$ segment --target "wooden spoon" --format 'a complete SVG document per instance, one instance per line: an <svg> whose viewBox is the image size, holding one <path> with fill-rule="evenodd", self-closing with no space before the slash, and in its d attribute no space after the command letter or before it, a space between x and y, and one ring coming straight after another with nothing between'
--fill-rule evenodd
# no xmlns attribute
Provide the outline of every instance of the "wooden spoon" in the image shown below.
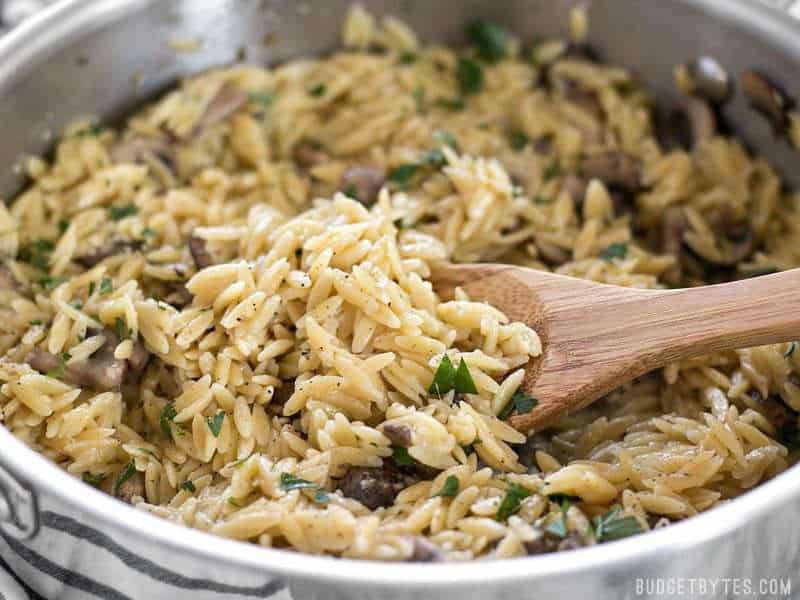
<svg viewBox="0 0 800 600"><path fill-rule="evenodd" d="M567 413L584 407L626 382L670 362L722 351L800 339L800 269L724 284L685 289L650 290L612 286L511 265L486 264L438 265L433 274L437 291L445 298L452 297L454 286L460 286L474 300L485 301L502 311L513 321L519 321L533 327L543 342L543 355L529 362L521 389L537 398L538 403L531 413L513 415L510 419L512 425L523 433L542 428Z"/></svg>

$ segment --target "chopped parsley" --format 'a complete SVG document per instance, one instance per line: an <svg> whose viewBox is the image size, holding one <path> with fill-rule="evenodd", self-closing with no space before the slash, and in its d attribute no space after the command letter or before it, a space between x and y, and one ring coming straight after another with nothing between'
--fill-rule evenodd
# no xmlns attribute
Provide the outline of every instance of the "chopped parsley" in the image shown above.
<svg viewBox="0 0 800 600"><path fill-rule="evenodd" d="M206 421L209 428L212 434L215 438L219 436L224 418L225 414L223 411L219 411L213 417L206 417Z"/></svg>
<svg viewBox="0 0 800 600"><path fill-rule="evenodd" d="M119 339L126 339L129 335L129 329L128 331L125 321L120 317L115 318L115 332Z"/></svg>
<svg viewBox="0 0 800 600"><path fill-rule="evenodd" d="M416 174L419 169L419 165L414 163L408 163L399 166L392 171L389 176L390 180L402 188L406 188Z"/></svg>
<svg viewBox="0 0 800 600"><path fill-rule="evenodd" d="M69 226L69 221L65 219L62 219L58 221L57 226L59 233L61 234L65 233Z"/></svg>
<svg viewBox="0 0 800 600"><path fill-rule="evenodd" d="M96 289L96 284L93 280L89 283L88 290L88 297L91 297L94 293Z"/></svg>
<svg viewBox="0 0 800 600"><path fill-rule="evenodd" d="M99 288L100 295L105 295L110 294L113 290L113 283L111 279L105 276L101 281Z"/></svg>
<svg viewBox="0 0 800 600"><path fill-rule="evenodd" d="M84 482L94 487L99 487L100 484L106 479L106 475L102 473L98 474L84 473L82 478Z"/></svg>
<svg viewBox="0 0 800 600"><path fill-rule="evenodd" d="M607 262L610 262L615 259L623 259L627 257L628 247L627 243L616 242L611 244L600 253L600 258Z"/></svg>
<svg viewBox="0 0 800 600"><path fill-rule="evenodd" d="M142 231L142 235L146 236L147 237L154 237L157 235L156 231L149 227L145 227Z"/></svg>
<svg viewBox="0 0 800 600"><path fill-rule="evenodd" d="M29 325L33 326L42 325L43 323L44 322L40 319L33 319L29 321Z"/></svg>
<svg viewBox="0 0 800 600"><path fill-rule="evenodd" d="M280 480L280 487L285 491L307 489L314 490L314 501L318 503L326 503L330 500L327 492L315 483L311 482L288 473L281 473Z"/></svg>
<svg viewBox="0 0 800 600"><path fill-rule="evenodd" d="M449 497L453 498L458 494L460 483L458 479L455 475L449 475L446 479L444 484L441 489L431 497Z"/></svg>
<svg viewBox="0 0 800 600"><path fill-rule="evenodd" d="M392 458L395 463L400 466L412 466L416 464L416 462L409 454L407 449L399 447L393 448L393 453Z"/></svg>
<svg viewBox="0 0 800 600"><path fill-rule="evenodd" d="M426 111L426 94L424 86L418 86L413 90L412 95L414 99L417 113L423 115Z"/></svg>
<svg viewBox="0 0 800 600"><path fill-rule="evenodd" d="M562 174L561 167L556 163L552 163L546 167L543 173L543 178L545 182L549 181L558 177Z"/></svg>
<svg viewBox="0 0 800 600"><path fill-rule="evenodd" d="M437 130L433 135L434 140L441 145L448 146L452 148L453 150L458 151L459 147L458 143L456 139L452 134L447 131L443 130Z"/></svg>
<svg viewBox="0 0 800 600"><path fill-rule="evenodd" d="M309 94L315 97L320 97L324 95L326 91L326 85L321 83L315 86L309 90Z"/></svg>
<svg viewBox="0 0 800 600"><path fill-rule="evenodd" d="M406 65L415 63L418 59L418 55L413 52L407 51L400 54L399 60L401 64L406 64Z"/></svg>
<svg viewBox="0 0 800 600"><path fill-rule="evenodd" d="M516 483L511 483L498 509L496 516L496 520L501 521L505 521L514 514L519 511L522 501L533 494L532 491Z"/></svg>
<svg viewBox="0 0 800 600"><path fill-rule="evenodd" d="M426 152L422 158L422 162L426 165L440 167L446 164L446 159L442 151L438 148Z"/></svg>
<svg viewBox="0 0 800 600"><path fill-rule="evenodd" d="M54 277L47 275L40 277L37 281L44 289L50 290L60 285L66 281L66 277Z"/></svg>
<svg viewBox="0 0 800 600"><path fill-rule="evenodd" d="M630 516L623 517L620 507L615 507L605 514L601 516L595 517L593 524L596 538L598 542L605 542L624 538L643 532L638 520L634 517Z"/></svg>
<svg viewBox="0 0 800 600"><path fill-rule="evenodd" d="M797 345L797 341L792 341L794 342L791 342L788 349L784 352L783 357L787 358L791 357L795 351Z"/></svg>
<svg viewBox="0 0 800 600"><path fill-rule="evenodd" d="M535 204L546 204L551 203L549 199L542 195L538 195L534 196L533 200Z"/></svg>
<svg viewBox="0 0 800 600"><path fill-rule="evenodd" d="M442 396L454 388L456 371L449 357L445 354L440 362L428 391L432 394L436 394Z"/></svg>
<svg viewBox="0 0 800 600"><path fill-rule="evenodd" d="M66 369L66 362L70 359L70 354L67 352L62 352L58 357L58 366L52 371L46 373L47 376L53 378L58 379L64 376Z"/></svg>
<svg viewBox="0 0 800 600"><path fill-rule="evenodd" d="M458 81L461 92L466 95L471 94L475 94L483 90L484 82L484 76L482 68L477 62L469 58L463 56L459 57L456 72L456 77Z"/></svg>
<svg viewBox="0 0 800 600"><path fill-rule="evenodd" d="M129 205L119 206L120 207L112 206L110 209L110 215L112 220L117 221L121 220L128 217L138 214L138 207L133 204L127 204Z"/></svg>
<svg viewBox="0 0 800 600"><path fill-rule="evenodd" d="M259 104L266 108L272 105L277 97L273 94L268 92L260 91L251 91L248 95L248 100L253 103Z"/></svg>
<svg viewBox="0 0 800 600"><path fill-rule="evenodd" d="M75 135L78 137L82 137L87 136L96 137L100 135L105 130L102 126L98 124L93 124L79 131Z"/></svg>
<svg viewBox="0 0 800 600"><path fill-rule="evenodd" d="M168 439L173 439L171 426L177 413L173 402L169 402L164 407L161 412L159 420L161 430Z"/></svg>
<svg viewBox="0 0 800 600"><path fill-rule="evenodd" d="M507 133L509 143L513 149L518 151L523 149L530 143L530 139L523 131L514 129Z"/></svg>
<svg viewBox="0 0 800 600"><path fill-rule="evenodd" d="M500 420L505 420L509 418L511 414L515 411L519 414L523 414L531 412L538 403L538 400L534 397L522 392L516 392L497 416Z"/></svg>
<svg viewBox="0 0 800 600"><path fill-rule="evenodd" d="M505 29L494 23L478 21L469 25L467 29L467 35L471 43L475 46L478 56L485 61L494 63L506 56L508 43L511 36Z"/></svg>
<svg viewBox="0 0 800 600"><path fill-rule="evenodd" d="M462 359L455 373L454 383L453 386L458 393L478 394L478 392L467 365L465 361Z"/></svg>
<svg viewBox="0 0 800 600"><path fill-rule="evenodd" d="M131 478L136 472L135 464L133 460L131 460L122 471L119 476L114 485L113 490L115 494L121 486Z"/></svg>
<svg viewBox="0 0 800 600"><path fill-rule="evenodd" d="M54 245L50 240L40 239L32 242L20 250L18 255L20 260L29 264L35 268L45 272L49 270L50 254L54 250Z"/></svg>
<svg viewBox="0 0 800 600"><path fill-rule="evenodd" d="M446 99L448 98L439 98L435 101L435 105L449 111L455 112L464 110L466 105L464 100L460 98Z"/></svg>
<svg viewBox="0 0 800 600"><path fill-rule="evenodd" d="M196 491L196 487L193 483L193 482L188 480L184 482L183 482L180 487L184 490L191 493L195 493Z"/></svg>

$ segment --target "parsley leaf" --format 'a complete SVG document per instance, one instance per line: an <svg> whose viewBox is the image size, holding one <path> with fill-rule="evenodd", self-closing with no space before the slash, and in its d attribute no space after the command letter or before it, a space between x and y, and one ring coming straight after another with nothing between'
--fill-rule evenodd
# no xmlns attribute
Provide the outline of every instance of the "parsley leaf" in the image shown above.
<svg viewBox="0 0 800 600"><path fill-rule="evenodd" d="M142 231L142 235L143 235L147 237L155 237L158 233L153 229L149 227L145 227Z"/></svg>
<svg viewBox="0 0 800 600"><path fill-rule="evenodd" d="M513 149L518 151L521 150L530 143L530 139L523 131L519 130L512 130L507 133L509 143Z"/></svg>
<svg viewBox="0 0 800 600"><path fill-rule="evenodd" d="M445 98L440 98L435 101L435 105L447 110L454 112L460 111L464 110L465 106L465 101L460 98L449 99Z"/></svg>
<svg viewBox="0 0 800 600"><path fill-rule="evenodd" d="M105 276L101 281L99 288L100 295L107 295L113 291L113 283L111 279Z"/></svg>
<svg viewBox="0 0 800 600"><path fill-rule="evenodd" d="M112 206L110 209L110 215L112 220L117 221L124 219L124 218L138 214L138 207L133 204L128 204L120 207Z"/></svg>
<svg viewBox="0 0 800 600"><path fill-rule="evenodd" d="M48 290L50 290L60 285L66 281L66 277L54 277L47 275L40 277L37 281L41 286Z"/></svg>
<svg viewBox="0 0 800 600"><path fill-rule="evenodd" d="M454 387L456 391L460 393L477 394L478 392L467 365L465 361L462 359L455 373L454 380Z"/></svg>
<svg viewBox="0 0 800 600"><path fill-rule="evenodd" d="M399 60L401 64L412 64L416 62L418 58L417 53L407 51L400 54Z"/></svg>
<svg viewBox="0 0 800 600"><path fill-rule="evenodd" d="M610 245L600 253L600 258L607 262L610 262L615 259L623 259L627 256L628 248L627 243L616 242Z"/></svg>
<svg viewBox="0 0 800 600"><path fill-rule="evenodd" d="M119 487L129 480L136 472L135 464L132 459L121 472L113 487L114 495L118 491Z"/></svg>
<svg viewBox="0 0 800 600"><path fill-rule="evenodd" d="M440 167L446 164L446 160L444 155L442 151L438 148L426 152L422 158L422 162L427 165L438 167Z"/></svg>
<svg viewBox="0 0 800 600"><path fill-rule="evenodd" d="M187 480L180 485L181 489L185 490L191 493L195 493L196 492L196 488L192 481Z"/></svg>
<svg viewBox="0 0 800 600"><path fill-rule="evenodd" d="M604 515L595 517L594 522L595 537L600 542L610 541L624 538L643 532L638 520L631 516L622 517L620 507L615 507Z"/></svg>
<svg viewBox="0 0 800 600"><path fill-rule="evenodd" d="M33 319L29 321L29 325L32 326L42 325L43 323L44 322L40 319Z"/></svg>
<svg viewBox="0 0 800 600"><path fill-rule="evenodd" d="M792 356L796 348L798 342L794 341L792 342L791 342L789 347L783 354L784 358L788 358Z"/></svg>
<svg viewBox="0 0 800 600"><path fill-rule="evenodd" d="M62 219L58 221L57 226L59 233L61 234L65 233L69 226L69 221L65 219Z"/></svg>
<svg viewBox="0 0 800 600"><path fill-rule="evenodd" d="M164 407L161 412L159 421L161 430L168 439L173 439L171 424L177 414L175 407L174 402L169 402Z"/></svg>
<svg viewBox="0 0 800 600"><path fill-rule="evenodd" d="M327 503L329 500L329 496L326 490L322 488L315 483L299 478L292 474L286 473L281 473L280 480L280 487L285 491L307 489L314 490L314 501L318 503Z"/></svg>
<svg viewBox="0 0 800 600"><path fill-rule="evenodd" d="M458 493L460 485L458 478L454 475L449 475L446 479L444 484L441 489L432 496L433 497L441 496L442 497L455 497Z"/></svg>
<svg viewBox="0 0 800 600"><path fill-rule="evenodd" d="M414 99L417 113L421 115L425 114L426 110L425 89L423 86L418 86L413 90L412 95Z"/></svg>
<svg viewBox="0 0 800 600"><path fill-rule="evenodd" d="M224 411L218 411L214 417L206 417L206 421L209 428L212 434L215 438L219 436L225 415Z"/></svg>
<svg viewBox="0 0 800 600"><path fill-rule="evenodd" d="M315 86L309 90L309 94L315 97L320 97L324 95L326 91L326 85L321 83Z"/></svg>
<svg viewBox="0 0 800 600"><path fill-rule="evenodd" d="M446 131L442 130L437 130L433 135L434 140L438 142L441 145L452 147L451 148L456 151L459 151L459 146L457 141L455 137L450 133Z"/></svg>
<svg viewBox="0 0 800 600"><path fill-rule="evenodd" d="M488 62L496 62L506 56L508 42L510 38L510 34L503 28L496 24L488 22L477 21L469 25L467 29L467 35L471 42L476 48L479 57Z"/></svg>
<svg viewBox="0 0 800 600"><path fill-rule="evenodd" d="M556 163L552 163L546 167L543 173L543 178L545 182L549 181L558 177L562 174L561 167Z"/></svg>
<svg viewBox="0 0 800 600"><path fill-rule="evenodd" d="M462 94L474 94L479 92L483 89L484 83L484 76L483 71L480 65L472 59L461 56L458 60L456 75Z"/></svg>
<svg viewBox="0 0 800 600"><path fill-rule="evenodd" d="M511 414L515 411L519 414L530 413L538 403L538 400L534 397L522 392L516 392L497 416L501 420L505 420L509 418Z"/></svg>
<svg viewBox="0 0 800 600"><path fill-rule="evenodd" d="M405 188L410 182L416 174L419 169L419 165L414 163L408 163L399 166L390 173L389 178L392 181L402 188Z"/></svg>
<svg viewBox="0 0 800 600"><path fill-rule="evenodd" d="M440 362L434 375L433 381L429 388L428 393L435 394L442 396L454 388L455 384L456 371L449 357L445 354Z"/></svg>
<svg viewBox="0 0 800 600"><path fill-rule="evenodd" d="M513 482L509 487L506 494L499 507L496 516L496 520L501 521L505 521L514 514L519 511L522 500L532 495L532 491Z"/></svg>
<svg viewBox="0 0 800 600"><path fill-rule="evenodd" d="M70 355L68 352L64 352L59 355L58 359L59 363L56 369L45 374L49 377L58 379L64 376L66 368L66 362L70 359Z"/></svg>
<svg viewBox="0 0 800 600"><path fill-rule="evenodd" d="M119 339L125 339L129 336L129 332L126 326L125 321L120 317L115 318L115 333Z"/></svg>
<svg viewBox="0 0 800 600"><path fill-rule="evenodd" d="M276 96L270 92L258 91L251 91L248 95L248 99L250 102L259 104L266 108L270 106L275 102Z"/></svg>
<svg viewBox="0 0 800 600"><path fill-rule="evenodd" d="M395 463L400 466L412 466L416 464L416 462L408 453L407 449L399 447L393 448L393 453L392 458Z"/></svg>
<svg viewBox="0 0 800 600"><path fill-rule="evenodd" d="M82 478L84 482L94 487L99 487L100 484L106 479L106 475L102 473L98 474L84 473Z"/></svg>

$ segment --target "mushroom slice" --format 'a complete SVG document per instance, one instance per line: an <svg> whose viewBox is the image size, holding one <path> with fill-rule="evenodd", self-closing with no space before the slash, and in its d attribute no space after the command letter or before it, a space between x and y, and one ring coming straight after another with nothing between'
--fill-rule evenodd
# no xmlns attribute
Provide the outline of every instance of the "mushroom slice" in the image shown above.
<svg viewBox="0 0 800 600"><path fill-rule="evenodd" d="M121 239L115 239L108 242L104 245L86 254L72 259L77 263L87 269L92 268L106 259L124 252L135 252L141 249L142 245L141 241Z"/></svg>
<svg viewBox="0 0 800 600"><path fill-rule="evenodd" d="M381 427L382 432L390 441L394 447L407 448L411 446L412 438L412 430L410 426L402 423L386 423Z"/></svg>
<svg viewBox="0 0 800 600"><path fill-rule="evenodd" d="M404 487L403 475L395 470L385 467L351 467L347 472L341 483L340 488L344 496L357 500L371 510L392 505L397 495Z"/></svg>
<svg viewBox="0 0 800 600"><path fill-rule="evenodd" d="M728 74L714 58L706 56L701 56L689 62L686 66L686 72L690 79L693 94L713 104L723 104L729 100L732 92L732 83Z"/></svg>
<svg viewBox="0 0 800 600"><path fill-rule="evenodd" d="M141 163L147 155L156 156L174 175L175 171L176 151L173 145L165 136L151 137L136 136L119 141L110 151L111 159L116 163Z"/></svg>
<svg viewBox="0 0 800 600"><path fill-rule="evenodd" d="M145 497L145 483L144 474L138 471L129 478L118 486L114 492L114 496L124 502L131 504L134 497Z"/></svg>
<svg viewBox="0 0 800 600"><path fill-rule="evenodd" d="M208 252L206 240L200 237L191 235L188 240L188 246L193 260L198 270L204 269L215 264L212 255Z"/></svg>
<svg viewBox="0 0 800 600"><path fill-rule="evenodd" d="M226 81L219 90L206 107L205 111L198 121L189 137L199 137L206 131L215 125L223 121L244 107L248 102L249 98L247 94L236 86Z"/></svg>
<svg viewBox="0 0 800 600"><path fill-rule="evenodd" d="M640 184L640 165L638 161L624 152L616 150L609 150L601 153L586 155L582 158L580 165L580 173L587 179L598 179L609 185L617 185L631 191L639 190Z"/></svg>
<svg viewBox="0 0 800 600"><path fill-rule="evenodd" d="M370 208L377 200L378 195L386 180L386 175L383 169L370 166L352 166L344 171L340 185L345 194L355 199L363 205Z"/></svg>
<svg viewBox="0 0 800 600"><path fill-rule="evenodd" d="M775 82L762 73L752 70L746 70L740 74L739 80L742 91L750 101L753 108L763 115L771 124L776 134L785 133L788 125L788 113L795 103Z"/></svg>
<svg viewBox="0 0 800 600"><path fill-rule="evenodd" d="M705 141L712 139L717 134L717 128L716 119L713 110L707 102L697 97L688 97L683 99L682 104L682 109L687 117L691 134L691 145L694 147Z"/></svg>
<svg viewBox="0 0 800 600"><path fill-rule="evenodd" d="M304 168L310 168L316 165L326 162L330 160L330 155L326 152L321 144L313 140L303 139L298 142L294 147L292 154L294 161L300 166Z"/></svg>

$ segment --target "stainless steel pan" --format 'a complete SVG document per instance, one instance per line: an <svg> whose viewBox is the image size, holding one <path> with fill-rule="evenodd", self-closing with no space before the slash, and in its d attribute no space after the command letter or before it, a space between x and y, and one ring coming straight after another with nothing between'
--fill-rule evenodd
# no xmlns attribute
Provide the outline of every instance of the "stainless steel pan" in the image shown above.
<svg viewBox="0 0 800 600"><path fill-rule="evenodd" d="M732 588L718 583L714 593L690 585L689 578L753 578L750 584L758 594L759 577L787 577L796 593L800 588L800 469L792 469L739 499L703 515L653 533L570 553L496 562L433 565L354 562L265 549L213 537L141 513L89 487L50 464L0 428L0 557L39 593L48 598L158 599L163 598L265 598L290 591L297 598L454 598L659 598L658 590L649 596L643 578L661 577L666 597L732 597ZM0 196L9 197L23 184L16 165L21 153L46 151L54 133L75 117L92 113L113 120L163 89L181 75L230 62L243 52L250 61L269 62L326 51L336 47L339 24L350 0L286 1L250 0L66 0L0 40ZM780 12L738 0L595 0L591 8L591 40L606 59L632 68L665 102L673 101L672 66L700 55L712 55L733 73L753 67L765 70L796 96L800 95L800 26ZM458 42L465 21L482 17L503 23L526 39L563 32L572 0L377 0L365 2L374 12L391 12L410 22L425 39ZM773 136L767 124L739 98L726 111L733 125L752 147L767 155L793 184L800 184L799 154ZM196 53L175 54L167 43L175 35L201 37L203 47ZM279 44L265 47L264 38L277 31Z"/></svg>

